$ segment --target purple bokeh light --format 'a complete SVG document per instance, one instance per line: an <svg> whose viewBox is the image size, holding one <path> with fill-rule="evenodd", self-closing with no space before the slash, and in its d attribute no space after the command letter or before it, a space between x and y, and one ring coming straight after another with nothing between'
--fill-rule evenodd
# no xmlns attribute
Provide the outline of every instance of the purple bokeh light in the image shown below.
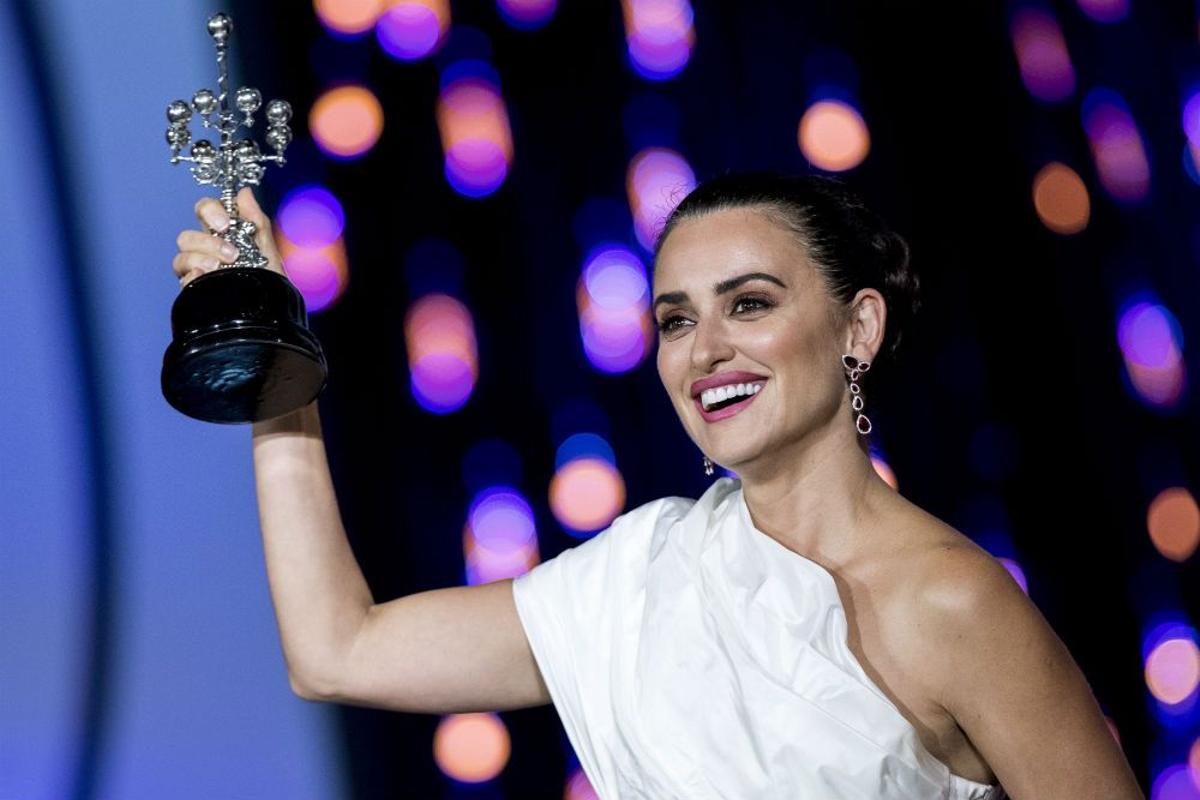
<svg viewBox="0 0 1200 800"><path fill-rule="evenodd" d="M435 352L426 355L411 365L411 390L416 401L425 409L440 414L450 413L462 407L469 398L474 387L475 376L473 367L455 354Z"/></svg>
<svg viewBox="0 0 1200 800"><path fill-rule="evenodd" d="M549 22L557 7L557 0L497 0L497 7L501 15L512 27L522 30L531 30L539 28Z"/></svg>
<svg viewBox="0 0 1200 800"><path fill-rule="evenodd" d="M306 185L292 189L281 202L277 216L278 225L283 234L293 243L303 248L318 248L333 244L344 231L345 215L342 205L330 191L318 185Z"/></svg>
<svg viewBox="0 0 1200 800"><path fill-rule="evenodd" d="M398 60L413 61L426 57L435 51L444 40L445 26L437 13L429 4L418 2L398 2L386 10L376 22L376 35L382 50Z"/></svg>

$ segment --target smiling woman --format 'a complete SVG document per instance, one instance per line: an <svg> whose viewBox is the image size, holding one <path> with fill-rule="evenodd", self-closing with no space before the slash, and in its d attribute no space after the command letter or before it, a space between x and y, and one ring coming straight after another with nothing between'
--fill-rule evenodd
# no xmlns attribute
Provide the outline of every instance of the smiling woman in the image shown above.
<svg viewBox="0 0 1200 800"><path fill-rule="evenodd" d="M553 702L589 781L600 798L940 798L947 800L1052 797L1143 797L1081 671L1045 619L1000 563L959 532L901 496L873 469L860 380L878 358L892 358L920 301L906 246L838 180L754 173L722 176L700 186L677 206L657 242L654 287L659 376L684 428L702 452L739 475L715 479L700 498L662 497L621 514L604 531L513 579L428 591L376 604L348 545L334 495L316 405L254 427L254 456L268 575L293 688L305 698L428 713L508 710ZM181 238L208 247L209 236ZM216 201L197 213L218 214Z"/></svg>
<svg viewBox="0 0 1200 800"><path fill-rule="evenodd" d="M655 247L654 298L659 375L683 426L705 456L739 475L717 480L700 499L664 498L624 514L598 537L516 579L514 589L522 626L581 761L602 796L858 796L994 800L1008 796L1093 796L1101 785L1112 799L1142 796L1083 675L1043 616L998 562L953 528L901 497L873 468L865 437L871 430L859 381L877 359L893 359L921 301L906 242L841 181L817 175L725 174L696 188L667 218ZM687 711L696 697L707 698L701 721ZM1077 758L1067 763L1053 755L1064 740ZM600 651L609 667L590 669Z"/></svg>
<svg viewBox="0 0 1200 800"><path fill-rule="evenodd" d="M738 474L717 479L700 499L665 497L624 514L600 535L515 579L516 607L539 668L580 760L601 797L859 797L970 800L1074 796L1142 797L1083 675L1041 614L997 561L957 531L903 498L875 472L869 456L861 379L877 359L893 359L920 304L920 285L905 242L836 178L741 172L720 176L694 189L670 214L656 243L653 306L658 333L657 371L682 424L705 456ZM1067 764L1057 757L1064 740L1076 759Z"/></svg>

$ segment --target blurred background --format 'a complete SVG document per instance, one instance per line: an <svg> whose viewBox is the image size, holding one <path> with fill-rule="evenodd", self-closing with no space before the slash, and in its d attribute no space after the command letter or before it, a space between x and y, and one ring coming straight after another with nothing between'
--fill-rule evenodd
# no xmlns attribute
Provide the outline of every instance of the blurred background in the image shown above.
<svg viewBox="0 0 1200 800"><path fill-rule="evenodd" d="M167 406L158 383L177 283L169 263L202 189L168 158L166 104L216 86L216 61L204 22L218 9L233 16L233 80L292 103L294 139L259 191L330 364L320 409L345 526L378 602L425 589L511 577L603 530L616 515L662 495L698 496L711 483L659 384L649 306L652 236L663 215L696 183L727 170L770 169L840 175L910 241L927 300L902 361L880 385L865 384L876 468L901 492L1002 559L1074 654L1148 797L1200 798L1200 652L1197 647L1200 421L1185 343L1200 334L1200 6L1184 0L1073 0L978 3L724 3L713 0L319 0L315 3L0 1L0 199L7 238L0 322L8 367L0 391L0 798L592 798L553 708L440 717L308 703L290 693L262 561L247 427L201 424ZM192 121L193 140L216 137Z"/></svg>

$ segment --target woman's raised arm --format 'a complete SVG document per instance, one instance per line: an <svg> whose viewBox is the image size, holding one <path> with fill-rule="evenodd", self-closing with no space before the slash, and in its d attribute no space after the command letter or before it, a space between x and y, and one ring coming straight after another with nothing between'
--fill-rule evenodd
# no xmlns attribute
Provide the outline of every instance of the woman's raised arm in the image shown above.
<svg viewBox="0 0 1200 800"><path fill-rule="evenodd" d="M546 704L550 699L517 614L510 580L422 592L376 605L347 539L336 500L320 426L316 401L295 412L253 425L253 455L260 521L268 579L292 689L304 698L435 714L471 710L502 710ZM224 229L228 221L220 202L204 197L194 208L205 230L188 230L179 234L173 268L182 284L235 259L236 252L222 251L223 240L211 234ZM281 258L272 237L270 222L247 187L237 195L239 214L257 224L256 243L274 270L283 274Z"/></svg>
<svg viewBox="0 0 1200 800"><path fill-rule="evenodd" d="M305 698L415 712L442 713L521 708L549 703L550 698L517 615L510 579L477 586L459 586L421 592L375 605L345 534L334 494L315 402L298 411L254 426L253 450L260 518L270 588L293 689Z"/></svg>

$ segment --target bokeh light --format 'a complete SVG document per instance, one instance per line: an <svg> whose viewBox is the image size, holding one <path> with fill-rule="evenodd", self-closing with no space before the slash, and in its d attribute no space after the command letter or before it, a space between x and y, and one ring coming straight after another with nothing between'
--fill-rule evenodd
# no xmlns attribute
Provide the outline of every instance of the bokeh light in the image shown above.
<svg viewBox="0 0 1200 800"><path fill-rule="evenodd" d="M405 61L413 61L427 57L438 50L445 43L451 22L451 12L448 0L386 0L386 10L379 16L376 26L376 37L382 49L391 57Z"/></svg>
<svg viewBox="0 0 1200 800"><path fill-rule="evenodd" d="M1181 156L1185 174L1196 184L1200 186L1200 145L1194 144L1189 140L1183 145Z"/></svg>
<svg viewBox="0 0 1200 800"><path fill-rule="evenodd" d="M582 768L576 767L570 775L568 779L564 793L564 800L599 800L598 796Z"/></svg>
<svg viewBox="0 0 1200 800"><path fill-rule="evenodd" d="M872 449L870 456L872 465L876 473L893 489L898 489L898 479L892 467L878 451Z"/></svg>
<svg viewBox="0 0 1200 800"><path fill-rule="evenodd" d="M318 147L329 156L339 159L351 159L361 157L374 146L381 136L384 120L382 106L373 93L365 87L357 85L345 85L326 91L313 104L309 117L309 130Z"/></svg>
<svg viewBox="0 0 1200 800"><path fill-rule="evenodd" d="M272 228L283 263L284 272L303 297L307 313L318 312L334 304L348 285L349 273L346 251L342 235L345 223L345 214L340 202L328 189L314 184L306 184L295 188L287 193L281 202Z"/></svg>
<svg viewBox="0 0 1200 800"><path fill-rule="evenodd" d="M1118 342L1132 388L1143 402L1158 407L1173 407L1180 402L1186 387L1185 363L1182 354L1183 345L1181 329L1176 318L1165 306L1144 295L1139 295L1129 301L1118 319Z"/></svg>
<svg viewBox="0 0 1200 800"><path fill-rule="evenodd" d="M1160 772L1153 781L1149 800L1200 800L1200 789L1191 778L1187 764L1175 764L1169 766Z"/></svg>
<svg viewBox="0 0 1200 800"><path fill-rule="evenodd" d="M1136 203L1146 198L1150 189L1150 177L1148 161L1140 132L1125 101L1115 92L1102 88L1095 88L1085 97L1082 108L1083 122L1095 164L1102 184L1111 197L1121 203Z"/></svg>
<svg viewBox="0 0 1200 800"><path fill-rule="evenodd" d="M1105 23L1114 23L1124 20L1130 11L1129 0L1077 0L1078 6L1083 13L1095 21Z"/></svg>
<svg viewBox="0 0 1200 800"><path fill-rule="evenodd" d="M653 323L649 310L649 288L644 265L634 253L621 245L605 244L593 249L586 260L577 288L576 296L580 322L580 331L585 353L592 365L602 371L612 373L626 372L636 366L646 357L653 339Z"/></svg>
<svg viewBox="0 0 1200 800"><path fill-rule="evenodd" d="M483 61L458 62L444 74L436 114L444 155L444 173L451 187L464 196L475 198L492 194L505 180L513 160L513 144L508 115L493 69Z"/></svg>
<svg viewBox="0 0 1200 800"><path fill-rule="evenodd" d="M687 64L695 43L695 33L693 25L693 10L689 0L621 0L627 47L631 66L641 77L658 81L667 80L679 74Z"/></svg>
<svg viewBox="0 0 1200 800"><path fill-rule="evenodd" d="M497 8L504 20L513 27L522 30L534 30L547 24L552 17L557 7L557 0L497 0Z"/></svg>
<svg viewBox="0 0 1200 800"><path fill-rule="evenodd" d="M1060 234L1069 235L1077 233L1085 229L1090 218L1090 201L1087 189L1082 179L1073 169L1059 162L1051 162L1038 171L1033 181L1033 203L1040 220L1050 230Z"/></svg>
<svg viewBox="0 0 1200 800"><path fill-rule="evenodd" d="M1196 147L1200 147L1200 87L1194 87L1189 93L1182 110L1181 118L1183 129L1190 143Z"/></svg>
<svg viewBox="0 0 1200 800"><path fill-rule="evenodd" d="M1005 568L1024 592L1028 595L1028 586L1026 577L1024 571L1019 564L1013 559L1006 557L998 557L998 560Z"/></svg>
<svg viewBox="0 0 1200 800"><path fill-rule="evenodd" d="M341 236L345 221L345 215L341 203L329 190L317 185L304 185L291 190L281 201L277 214L278 224L283 234L292 242L302 247L317 248L332 244Z"/></svg>
<svg viewBox="0 0 1200 800"><path fill-rule="evenodd" d="M534 516L529 504L520 492L509 486L492 486L481 491L471 503L464 529L464 552L468 584L482 584L523 574L540 561Z"/></svg>
<svg viewBox="0 0 1200 800"><path fill-rule="evenodd" d="M1200 541L1200 510L1194 497L1186 488L1177 486L1163 490L1152 500L1147 513L1147 528L1153 544L1163 556L1177 562L1183 562L1195 552Z"/></svg>
<svg viewBox="0 0 1200 800"><path fill-rule="evenodd" d="M352 38L363 34L372 29L384 8L384 0L314 0L314 10L321 24L332 34L340 38Z"/></svg>
<svg viewBox="0 0 1200 800"><path fill-rule="evenodd" d="M859 166L870 151L870 135L866 124L859 112L847 102L834 99L823 99L812 104L802 115L798 128L799 148L806 159L816 167L831 172L842 172Z"/></svg>
<svg viewBox="0 0 1200 800"><path fill-rule="evenodd" d="M594 532L607 526L620 512L624 505L626 493L624 481L619 471L606 460L584 458L570 461L555 473L551 481L549 493L551 511L563 526L577 532Z"/></svg>
<svg viewBox="0 0 1200 800"><path fill-rule="evenodd" d="M559 445L556 460L556 470L549 487L550 508L557 520L572 534L592 533L608 526L624 506L626 494L624 481L615 464L612 448L602 437L590 431L571 435Z"/></svg>
<svg viewBox="0 0 1200 800"><path fill-rule="evenodd" d="M1173 764L1162 770L1153 781L1149 800L1200 800L1200 790L1192 780L1186 764Z"/></svg>
<svg viewBox="0 0 1200 800"><path fill-rule="evenodd" d="M1040 100L1053 103L1062 101L1070 97L1074 90L1076 78L1066 43L1056 19L1047 10L1023 8L1014 13L1010 26L1010 34L1022 81L1031 95Z"/></svg>
<svg viewBox="0 0 1200 800"><path fill-rule="evenodd" d="M655 147L642 150L631 160L626 177L626 192L633 217L635 234L640 244L648 251L652 251L658 235L666 219L682 199L696 187L696 176L684 157L672 149Z"/></svg>
<svg viewBox="0 0 1200 800"><path fill-rule="evenodd" d="M601 436L595 433L587 432L571 434L557 447L555 462L555 469L559 469L575 459L587 458L603 460L615 465L616 461L614 452L610 444Z"/></svg>
<svg viewBox="0 0 1200 800"><path fill-rule="evenodd" d="M478 376L477 347L472 317L465 305L453 297L442 294L429 294L414 303L406 315L404 326L411 379L410 384L414 398L422 408L435 413L450 413L462 407L470 397Z"/></svg>
<svg viewBox="0 0 1200 800"><path fill-rule="evenodd" d="M444 774L464 783L479 783L496 778L507 764L511 753L511 739L508 731L498 714L488 712L451 714L441 718L434 735L433 752L435 761Z"/></svg>
<svg viewBox="0 0 1200 800"><path fill-rule="evenodd" d="M1194 699L1200 682L1200 650L1197 646L1196 631L1190 626L1180 623L1168 623L1158 627L1148 636L1145 644L1144 675L1147 687L1154 698L1164 705L1177 706Z"/></svg>

